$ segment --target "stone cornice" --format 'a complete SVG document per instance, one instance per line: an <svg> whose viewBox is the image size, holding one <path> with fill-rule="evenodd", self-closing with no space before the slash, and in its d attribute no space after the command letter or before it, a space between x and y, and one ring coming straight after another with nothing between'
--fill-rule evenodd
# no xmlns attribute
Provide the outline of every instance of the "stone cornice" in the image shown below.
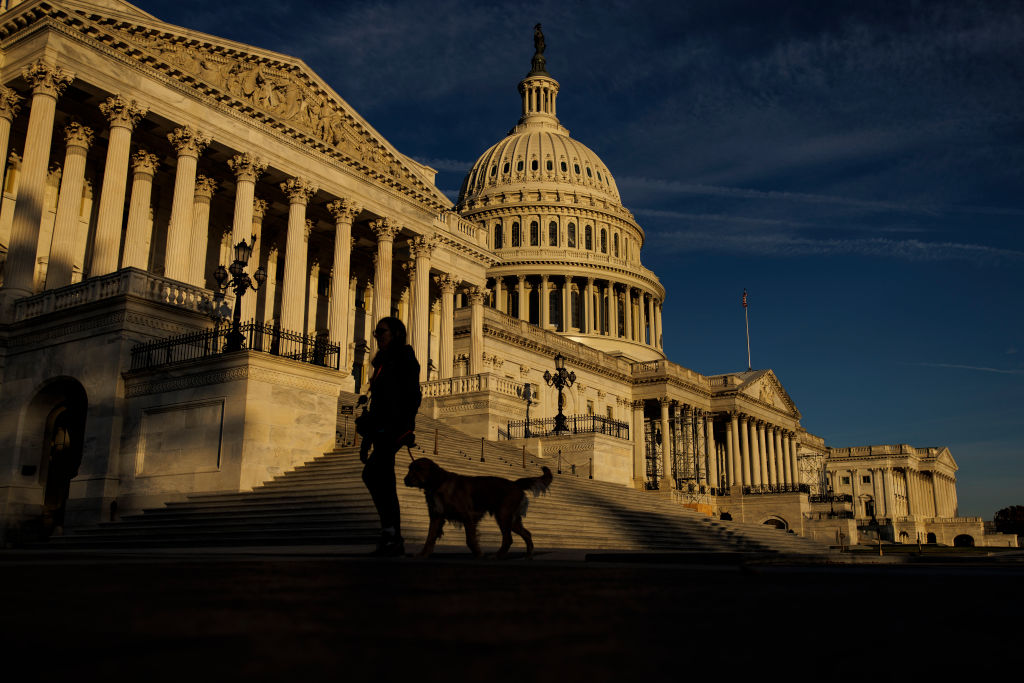
<svg viewBox="0 0 1024 683"><path fill-rule="evenodd" d="M162 23L160 28L139 25L134 17L117 19L76 9L63 9L45 1L6 12L0 28L0 49L7 49L13 42L46 29L56 30L168 84L211 107L282 138L310 153L322 155L373 184L389 187L424 210L433 212L450 206L439 190L423 181L404 161L404 156L397 152L310 71L302 62L277 55L260 54L247 46L207 36L187 36L182 29Z"/></svg>

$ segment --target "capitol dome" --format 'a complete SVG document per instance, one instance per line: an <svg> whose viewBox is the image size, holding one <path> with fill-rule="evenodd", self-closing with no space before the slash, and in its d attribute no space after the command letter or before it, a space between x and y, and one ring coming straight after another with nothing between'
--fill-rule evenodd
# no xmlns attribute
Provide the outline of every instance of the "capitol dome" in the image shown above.
<svg viewBox="0 0 1024 683"><path fill-rule="evenodd" d="M469 171L461 187L456 209L464 218L487 230L489 246L501 260L488 270L488 285L497 310L606 352L639 361L664 358L660 315L665 292L657 277L639 261L645 233L622 203L612 174L594 151L573 138L555 115L559 83L545 70L544 39L539 25L535 29L535 50L530 71L517 87L523 101L519 120L506 136L484 152Z"/></svg>

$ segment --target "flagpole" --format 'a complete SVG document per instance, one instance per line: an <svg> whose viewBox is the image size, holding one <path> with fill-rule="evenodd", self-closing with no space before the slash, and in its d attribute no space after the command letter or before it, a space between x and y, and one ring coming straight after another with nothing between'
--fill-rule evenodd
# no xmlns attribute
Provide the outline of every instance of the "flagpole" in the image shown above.
<svg viewBox="0 0 1024 683"><path fill-rule="evenodd" d="M748 371L752 370L750 347L749 320L747 298L747 290L744 288L742 300L742 303L744 310L746 326L746 335L748 358Z"/></svg>

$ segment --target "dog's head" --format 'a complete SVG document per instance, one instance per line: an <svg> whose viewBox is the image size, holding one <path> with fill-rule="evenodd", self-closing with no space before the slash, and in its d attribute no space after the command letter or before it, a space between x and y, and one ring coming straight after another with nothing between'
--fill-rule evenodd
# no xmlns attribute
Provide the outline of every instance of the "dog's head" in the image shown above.
<svg viewBox="0 0 1024 683"><path fill-rule="evenodd" d="M443 481L444 470L434 462L428 458L417 458L409 466L408 472L404 479L405 486L414 487L428 490L436 488Z"/></svg>

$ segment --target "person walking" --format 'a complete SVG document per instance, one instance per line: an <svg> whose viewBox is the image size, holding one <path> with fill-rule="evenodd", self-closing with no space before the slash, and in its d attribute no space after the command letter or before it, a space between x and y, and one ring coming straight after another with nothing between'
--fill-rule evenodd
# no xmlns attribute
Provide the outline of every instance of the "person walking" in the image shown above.
<svg viewBox="0 0 1024 683"><path fill-rule="evenodd" d="M406 328L399 318L387 317L380 320L373 332L378 350L371 362L373 370L370 382L370 401L368 409L368 425L363 436L360 458L365 465L361 476L370 493L380 518L381 528L379 541L373 554L379 556L399 556L404 554L404 541L401 534L399 501L397 496L395 470L395 455L402 446L414 446L415 419L421 400L419 380L419 365L412 347L408 345Z"/></svg>

